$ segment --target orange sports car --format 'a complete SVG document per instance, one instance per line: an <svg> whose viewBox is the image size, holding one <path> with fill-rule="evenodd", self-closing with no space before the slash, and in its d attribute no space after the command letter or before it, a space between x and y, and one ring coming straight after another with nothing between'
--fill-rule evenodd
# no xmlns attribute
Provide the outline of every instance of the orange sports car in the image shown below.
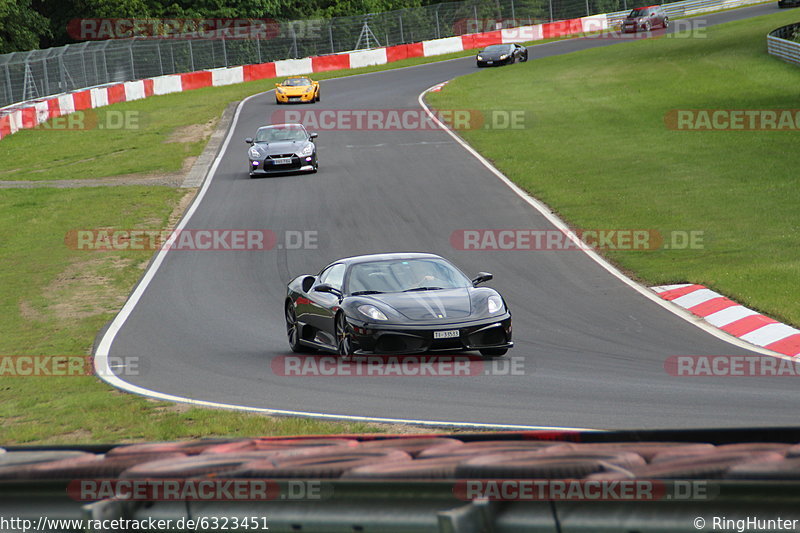
<svg viewBox="0 0 800 533"><path fill-rule="evenodd" d="M276 83L275 94L276 100L276 104L293 103L311 103L320 101L320 88L319 83L305 76L290 76L281 83Z"/></svg>

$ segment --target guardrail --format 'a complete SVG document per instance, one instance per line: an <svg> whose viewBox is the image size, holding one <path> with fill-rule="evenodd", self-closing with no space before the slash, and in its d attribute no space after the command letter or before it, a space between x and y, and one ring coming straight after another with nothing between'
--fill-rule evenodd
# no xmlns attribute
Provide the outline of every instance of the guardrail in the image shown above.
<svg viewBox="0 0 800 533"><path fill-rule="evenodd" d="M785 61L793 64L800 65L800 42L790 40L800 33L800 22L775 29L768 34L767 39L767 43L768 53Z"/></svg>

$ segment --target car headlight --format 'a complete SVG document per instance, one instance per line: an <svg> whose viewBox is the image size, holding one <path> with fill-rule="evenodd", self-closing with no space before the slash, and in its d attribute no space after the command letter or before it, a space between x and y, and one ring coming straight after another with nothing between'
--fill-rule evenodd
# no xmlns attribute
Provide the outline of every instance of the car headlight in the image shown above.
<svg viewBox="0 0 800 533"><path fill-rule="evenodd" d="M499 295L491 295L487 301L489 314L495 314L504 310L504 307L502 299Z"/></svg>
<svg viewBox="0 0 800 533"><path fill-rule="evenodd" d="M481 61L483 60L483 56L479 55L477 56L477 60Z"/></svg>
<svg viewBox="0 0 800 533"><path fill-rule="evenodd" d="M300 153L301 156L307 156L312 154L315 147L311 144L309 144L304 147Z"/></svg>
<svg viewBox="0 0 800 533"><path fill-rule="evenodd" d="M261 155L260 151L256 148L255 147L251 147L248 152L251 159L258 159L262 156Z"/></svg>
<svg viewBox="0 0 800 533"><path fill-rule="evenodd" d="M310 86L303 92L308 93L310 92L313 91L313 86Z"/></svg>
<svg viewBox="0 0 800 533"><path fill-rule="evenodd" d="M508 58L509 56L508 54L505 54L501 55L499 59L502 60L504 60Z"/></svg>
<svg viewBox="0 0 800 533"><path fill-rule="evenodd" d="M284 90L280 87L276 87L276 92L280 93L282 94Z"/></svg>
<svg viewBox="0 0 800 533"><path fill-rule="evenodd" d="M374 306L369 304L359 305L357 309L360 313L374 320L379 320L383 321L388 320L385 314L381 310Z"/></svg>

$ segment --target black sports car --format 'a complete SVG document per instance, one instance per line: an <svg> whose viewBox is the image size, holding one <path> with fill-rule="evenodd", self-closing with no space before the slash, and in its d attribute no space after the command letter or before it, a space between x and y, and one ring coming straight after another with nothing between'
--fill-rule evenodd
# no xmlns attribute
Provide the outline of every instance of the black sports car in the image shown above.
<svg viewBox="0 0 800 533"><path fill-rule="evenodd" d="M478 52L476 59L478 67L491 66L496 66L510 64L516 61L524 62L528 60L528 52L526 48L518 44L498 44L491 45Z"/></svg>
<svg viewBox="0 0 800 533"><path fill-rule="evenodd" d="M270 174L288 172L317 172L318 166L315 139L317 134L308 132L302 124L276 124L258 128L255 138L244 139L251 146L248 151L249 159L248 171L251 177Z"/></svg>
<svg viewBox="0 0 800 533"><path fill-rule="evenodd" d="M492 279L492 274L480 273L473 281L441 256L424 253L392 253L360 256L338 260L326 267L316 276L308 275L299 276L289 283L284 306L289 347L297 353L307 347L332 351L345 358L361 354L403 354L443 351L479 350L484 357L502 356L513 346L511 314L499 293L489 287L477 287L481 283Z"/></svg>
<svg viewBox="0 0 800 533"><path fill-rule="evenodd" d="M781 8L789 8L800 7L800 0L779 0L778 3L778 7Z"/></svg>

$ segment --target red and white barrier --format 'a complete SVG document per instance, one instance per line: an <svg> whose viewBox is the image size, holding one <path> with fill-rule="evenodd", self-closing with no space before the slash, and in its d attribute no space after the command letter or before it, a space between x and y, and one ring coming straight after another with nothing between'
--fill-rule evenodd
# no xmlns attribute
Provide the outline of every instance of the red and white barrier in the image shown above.
<svg viewBox="0 0 800 533"><path fill-rule="evenodd" d="M691 284L679 284L652 288L661 297L689 311L714 326L747 342L791 357L800 356L800 331L741 305L701 285Z"/></svg>
<svg viewBox="0 0 800 533"><path fill-rule="evenodd" d="M22 104L0 115L0 139L23 129L32 128L50 119L82 110L150 97L215 86L221 86L263 79L379 65L414 57L426 57L481 48L492 44L536 41L542 39L602 30L608 27L606 15L595 16L451 37L383 48L308 58L283 60L275 62L168 75L81 90Z"/></svg>

